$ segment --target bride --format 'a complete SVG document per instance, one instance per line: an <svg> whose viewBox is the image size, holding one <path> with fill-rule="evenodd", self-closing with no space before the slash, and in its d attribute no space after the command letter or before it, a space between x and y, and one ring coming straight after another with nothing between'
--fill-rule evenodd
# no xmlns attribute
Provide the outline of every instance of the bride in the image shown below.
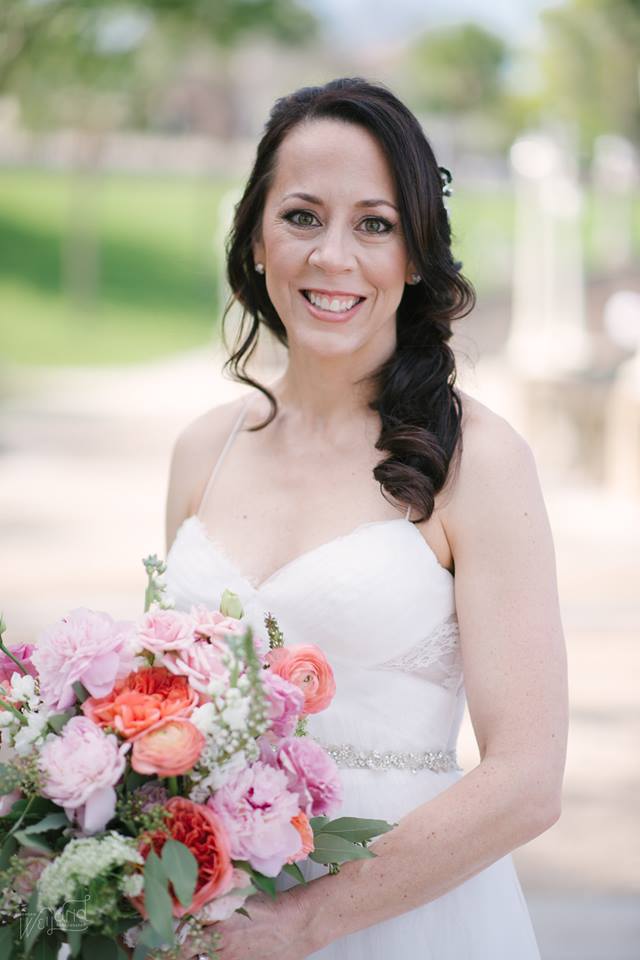
<svg viewBox="0 0 640 960"><path fill-rule="evenodd" d="M455 387L450 324L473 306L473 292L451 256L449 224L442 197L445 178L414 115L385 88L359 79L344 79L293 93L275 104L235 217L228 253L228 272L235 300L244 308L245 322L227 366L249 388L239 400L212 409L187 427L174 446L167 507L167 591L182 610L194 603L217 604L225 587L238 593L257 631L269 610L277 617L288 642L315 642L326 651L336 674L337 692L331 709L311 717L309 732L329 748L340 768L346 814L387 819L396 827L370 845L376 858L345 863L336 876L307 860L305 886L285 881L275 902L260 894L248 903L251 919L239 914L220 924L222 960L388 960L393 957L439 960L532 960L540 955L510 852L551 827L559 817L567 728L566 668L551 535L531 450L506 421ZM268 387L253 380L244 368L264 324L289 350L286 372ZM464 773L457 765L454 749L466 698L479 749L480 764ZM186 942L183 956L197 952Z"/></svg>

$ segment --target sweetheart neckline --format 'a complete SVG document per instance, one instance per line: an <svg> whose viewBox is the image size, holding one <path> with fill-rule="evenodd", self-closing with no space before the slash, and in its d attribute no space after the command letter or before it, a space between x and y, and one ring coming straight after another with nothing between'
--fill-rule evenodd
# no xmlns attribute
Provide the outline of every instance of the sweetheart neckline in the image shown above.
<svg viewBox="0 0 640 960"><path fill-rule="evenodd" d="M401 523L409 526L419 538L427 556L431 559L435 566L453 580L455 575L440 563L433 549L427 542L411 521L404 517L393 518L386 520L365 521L344 534L339 535L306 550L291 559L279 567L266 578L255 584L255 579L242 572L239 566L228 554L224 546L211 535L198 513L189 516L181 523L178 533L182 530L189 521L193 522L203 537L225 560L234 570L238 576L246 582L255 593L259 593L269 585L288 569L307 558L341 541L349 539L365 529L375 527L381 527L385 525Z"/></svg>

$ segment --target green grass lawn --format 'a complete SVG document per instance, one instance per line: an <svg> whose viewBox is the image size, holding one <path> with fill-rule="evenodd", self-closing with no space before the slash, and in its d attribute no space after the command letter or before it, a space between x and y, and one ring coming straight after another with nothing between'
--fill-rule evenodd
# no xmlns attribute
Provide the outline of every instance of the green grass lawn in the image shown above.
<svg viewBox="0 0 640 960"><path fill-rule="evenodd" d="M140 361L207 343L219 330L222 296L218 279L223 248L223 232L217 221L220 199L233 185L212 179L120 176L104 176L90 180L50 172L4 170L0 172L0 363L37 364L119 363ZM482 295L509 288L513 239L513 199L508 189L473 193L458 191L449 202L457 257L462 260L464 271ZM584 220L588 264L595 265L590 246L590 207ZM640 252L640 201L635 203L635 249Z"/></svg>

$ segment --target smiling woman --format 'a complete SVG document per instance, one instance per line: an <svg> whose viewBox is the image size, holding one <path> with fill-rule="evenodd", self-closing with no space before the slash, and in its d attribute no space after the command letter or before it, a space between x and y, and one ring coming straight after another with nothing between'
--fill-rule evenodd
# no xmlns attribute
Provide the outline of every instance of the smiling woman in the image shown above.
<svg viewBox="0 0 640 960"><path fill-rule="evenodd" d="M204 414L184 431L174 448L167 506L167 589L179 608L218 604L225 587L238 593L249 621L262 634L265 614L275 615L288 642L317 644L333 664L337 691L329 711L309 717L309 733L326 746L341 770L345 810L355 816L387 819L397 826L370 846L376 857L345 863L336 877L311 860L301 864L307 884L296 888L286 877L275 902L261 895L247 902L252 922L237 914L217 926L222 938L221 960L387 960L394 956L440 960L539 960L539 952L510 851L546 830L558 818L566 739L566 668L550 532L530 449L506 422L456 388L450 325L473 306L473 292L452 257L441 170L415 117L385 88L356 78L295 92L275 104L235 217L228 250L228 272L234 299L244 308L244 320L227 367L250 388L245 397ZM289 351L286 371L273 385L259 384L245 369L265 325ZM466 698L477 739L481 763L463 775L454 753Z"/></svg>

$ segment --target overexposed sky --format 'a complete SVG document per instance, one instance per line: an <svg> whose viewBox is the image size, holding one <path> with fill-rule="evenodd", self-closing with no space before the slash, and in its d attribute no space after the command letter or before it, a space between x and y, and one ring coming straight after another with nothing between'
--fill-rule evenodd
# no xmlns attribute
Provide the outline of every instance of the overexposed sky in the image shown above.
<svg viewBox="0 0 640 960"><path fill-rule="evenodd" d="M564 0L304 0L305 5L318 14L325 22L328 34L342 46L408 39L411 34L447 24L469 20L488 27L513 42L535 42L539 12L546 8L563 5Z"/></svg>

